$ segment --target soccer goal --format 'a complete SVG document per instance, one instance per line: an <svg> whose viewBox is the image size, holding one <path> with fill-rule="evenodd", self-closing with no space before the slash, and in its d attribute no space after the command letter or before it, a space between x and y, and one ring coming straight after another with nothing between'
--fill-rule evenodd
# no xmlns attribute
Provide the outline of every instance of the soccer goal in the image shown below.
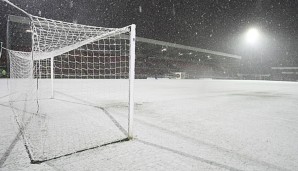
<svg viewBox="0 0 298 171"><path fill-rule="evenodd" d="M27 17L9 16L7 24L7 47L9 56L10 68L10 103L19 128L22 133L25 146L32 162L41 162L64 156L81 151L133 138L133 123L134 101L133 97L135 60L135 24L121 28L109 28L84 25L48 19L27 14Z"/></svg>

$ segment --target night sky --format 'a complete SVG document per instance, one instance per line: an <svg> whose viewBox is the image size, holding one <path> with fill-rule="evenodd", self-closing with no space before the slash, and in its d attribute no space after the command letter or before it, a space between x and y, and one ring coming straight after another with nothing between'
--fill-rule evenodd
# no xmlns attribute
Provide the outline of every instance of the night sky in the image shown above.
<svg viewBox="0 0 298 171"><path fill-rule="evenodd" d="M262 57L264 61L271 65L294 66L298 65L298 1L292 0L184 0L10 0L14 3L31 14L47 18L82 24L107 27L122 27L133 23L137 25L137 36L165 41L218 51L240 55L245 59ZM249 27L255 27L259 29L263 36L262 42L256 47L248 47L243 44L242 36ZM1 3L0 23L1 27L1 41L5 43L6 19L8 14L20 15L21 13L2 2Z"/></svg>

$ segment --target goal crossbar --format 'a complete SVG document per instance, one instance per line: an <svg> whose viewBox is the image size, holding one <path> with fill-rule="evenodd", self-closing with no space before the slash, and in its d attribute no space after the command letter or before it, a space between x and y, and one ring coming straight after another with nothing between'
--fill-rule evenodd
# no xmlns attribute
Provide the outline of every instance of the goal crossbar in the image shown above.
<svg viewBox="0 0 298 171"><path fill-rule="evenodd" d="M83 41L76 43L72 45L61 48L50 52L44 52L34 51L34 59L45 59L60 55L82 46L98 40L107 38L108 37L114 36L116 34L122 34L129 31L129 27L125 27L118 30L112 31L111 31L107 33L100 35L101 36L92 37Z"/></svg>

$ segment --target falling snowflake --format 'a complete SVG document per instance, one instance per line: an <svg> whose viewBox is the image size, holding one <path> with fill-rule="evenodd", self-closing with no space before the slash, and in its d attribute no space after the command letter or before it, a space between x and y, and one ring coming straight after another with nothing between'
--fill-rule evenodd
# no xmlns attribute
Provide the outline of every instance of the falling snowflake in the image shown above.
<svg viewBox="0 0 298 171"><path fill-rule="evenodd" d="M70 1L70 8L74 7L73 6L73 1Z"/></svg>

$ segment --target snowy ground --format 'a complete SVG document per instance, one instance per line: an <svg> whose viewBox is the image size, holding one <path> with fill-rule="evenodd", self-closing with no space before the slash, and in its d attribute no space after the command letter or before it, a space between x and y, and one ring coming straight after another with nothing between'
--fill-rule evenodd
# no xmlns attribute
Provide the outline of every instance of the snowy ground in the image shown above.
<svg viewBox="0 0 298 171"><path fill-rule="evenodd" d="M292 82L209 80L136 80L135 100L136 104L135 115L135 140L127 141L93 149L52 160L39 164L31 164L12 112L8 105L8 98L7 81L3 79L0 82L1 87L0 94L0 170L129 170L298 170L298 83ZM123 105L110 105L102 101L102 98L108 98L106 95L99 98L91 99L97 104L102 102L104 107L124 128L126 116L125 112L127 107ZM55 85L61 89L55 94L59 97L68 94L75 95L75 91L71 89L73 84L61 82ZM120 94L111 88L107 90L113 98ZM76 107L76 103L69 103L65 106L70 109ZM73 146L80 140L70 140L69 147ZM89 82L88 86L93 86Z"/></svg>

